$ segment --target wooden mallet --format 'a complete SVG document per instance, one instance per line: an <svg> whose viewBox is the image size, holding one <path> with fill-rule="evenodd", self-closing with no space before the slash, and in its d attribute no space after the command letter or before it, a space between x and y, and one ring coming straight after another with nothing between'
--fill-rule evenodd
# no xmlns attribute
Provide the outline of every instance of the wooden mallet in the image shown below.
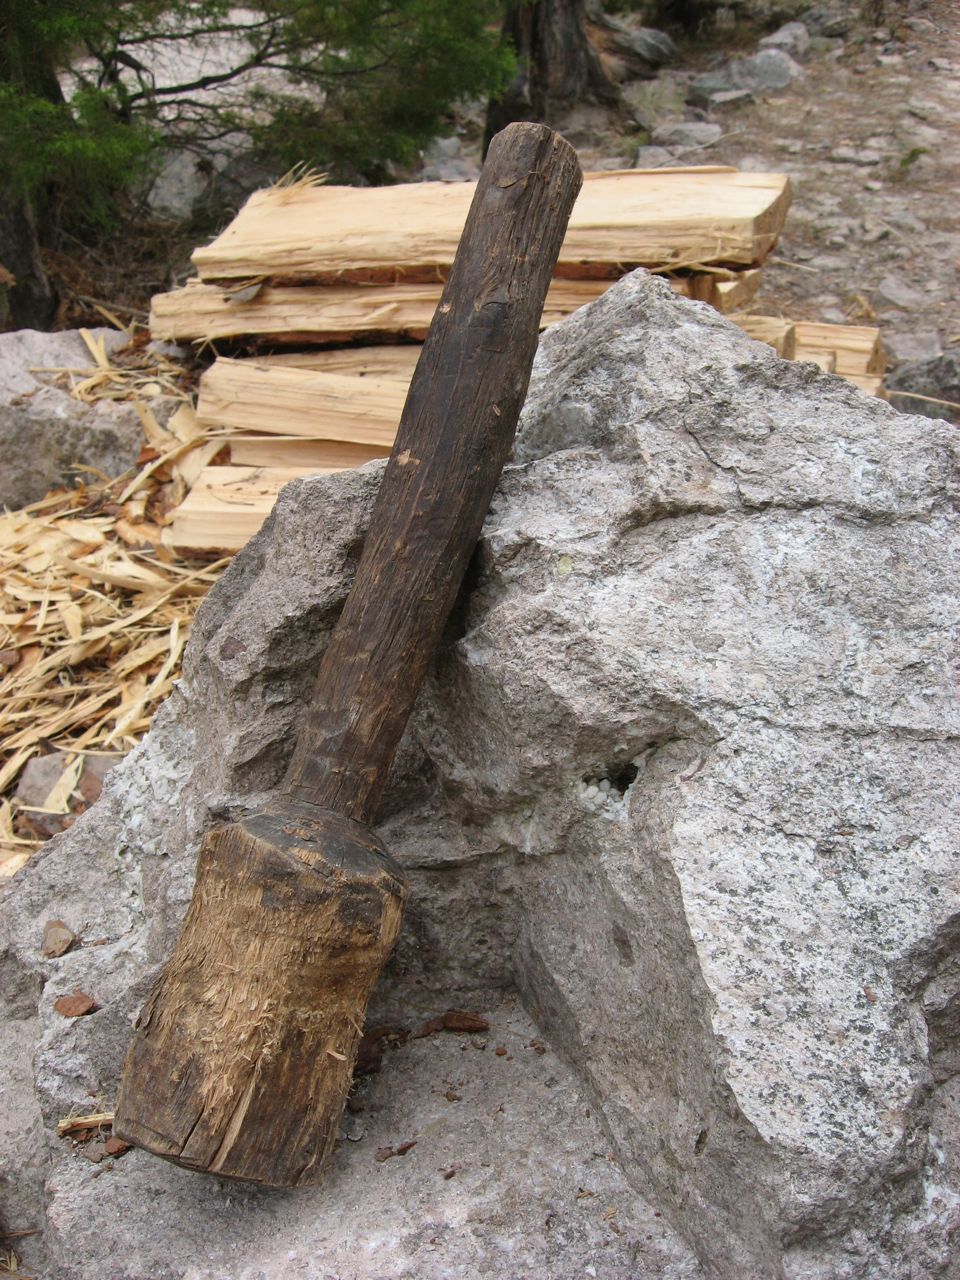
<svg viewBox="0 0 960 1280"><path fill-rule="evenodd" d="M113 1126L115 1135L188 1168L280 1188L319 1183L337 1135L369 997L399 931L406 890L403 872L371 830L397 744L459 588L515 432L537 346L539 317L582 177L574 150L541 124L509 125L492 142L451 271L414 375L352 589L331 637L280 793L265 811L207 833L200 850L195 891L177 945L144 1006L126 1059Z"/></svg>

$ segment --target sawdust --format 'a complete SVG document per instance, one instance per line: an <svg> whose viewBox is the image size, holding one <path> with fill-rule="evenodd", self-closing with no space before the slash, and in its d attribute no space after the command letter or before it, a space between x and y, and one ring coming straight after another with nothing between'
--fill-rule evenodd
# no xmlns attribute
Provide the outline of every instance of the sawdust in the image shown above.
<svg viewBox="0 0 960 1280"><path fill-rule="evenodd" d="M93 360L89 369L53 370L69 382L72 396L89 403L100 398L133 400L145 432L137 473L112 481L88 474L71 490L58 490L28 507L0 515L0 836L0 876L13 875L39 845L14 794L18 778L31 756L52 750L66 751L64 770L41 807L42 812L68 813L74 807L85 755L127 750L139 740L179 674L182 653L198 606L228 561L185 560L163 542L172 512L188 489L198 460L208 459L221 445L201 430L186 406L164 429L152 411L148 399L160 395L186 396L182 368L147 351L137 338L117 357L108 357L102 342L81 330Z"/></svg>

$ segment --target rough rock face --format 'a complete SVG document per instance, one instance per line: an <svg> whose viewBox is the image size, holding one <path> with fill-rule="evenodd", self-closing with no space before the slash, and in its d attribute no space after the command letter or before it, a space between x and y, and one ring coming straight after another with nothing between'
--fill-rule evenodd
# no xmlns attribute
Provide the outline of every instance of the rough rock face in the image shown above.
<svg viewBox="0 0 960 1280"><path fill-rule="evenodd" d="M0 505L16 508L37 500L57 485L73 485L76 465L93 467L112 477L124 472L135 463L143 438L141 423L132 404L102 401L88 406L50 383L54 375L41 371L62 368L89 368L93 361L78 332L43 333L28 329L0 335L0 450L4 459L0 481ZM106 340L108 349L125 344L125 336L113 330L99 329L90 332Z"/></svg>
<svg viewBox="0 0 960 1280"><path fill-rule="evenodd" d="M543 338L513 464L506 470L471 574L397 760L380 832L410 872L413 893L401 941L377 996L372 1021L405 1020L451 1006L490 1010L496 1027L483 1054L431 1039L389 1055L370 1093L370 1133L342 1146L331 1181L317 1193L236 1192L131 1151L100 1181L82 1156L32 1137L45 1162L48 1253L68 1280L109 1256L112 1277L317 1276L505 1276L712 1277L718 1280L880 1280L955 1276L960 1198L960 879L956 873L957 693L951 669L958 619L955 432L944 424L903 416L810 365L783 362L710 311L638 272ZM199 615L182 683L143 744L108 777L103 800L19 876L5 904L7 1004L22 1046L37 1045L32 1083L46 1130L71 1107L113 1097L130 1025L185 910L199 834L212 822L251 807L281 777L299 707L355 566L381 464L288 486L264 530L236 560ZM50 918L101 944L42 961L39 940ZM99 1012L67 1022L52 1011L55 998L78 987L96 998ZM385 1136L419 1143L402 1161L373 1162ZM535 1034L549 1041L549 1076L522 1057ZM437 1106L460 1061L464 1101ZM39 999L39 1040L28 1030Z"/></svg>

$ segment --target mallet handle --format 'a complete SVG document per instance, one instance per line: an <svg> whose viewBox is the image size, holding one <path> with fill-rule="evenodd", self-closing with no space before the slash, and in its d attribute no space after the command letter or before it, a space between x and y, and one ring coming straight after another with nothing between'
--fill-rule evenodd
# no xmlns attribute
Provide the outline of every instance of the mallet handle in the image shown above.
<svg viewBox="0 0 960 1280"><path fill-rule="evenodd" d="M502 468L510 452L537 345L541 311L582 177L574 149L544 125L512 124L492 141L452 268L413 377L353 586L322 660L315 689L282 788L288 795L368 823L374 819L389 768L423 677L459 589Z"/></svg>

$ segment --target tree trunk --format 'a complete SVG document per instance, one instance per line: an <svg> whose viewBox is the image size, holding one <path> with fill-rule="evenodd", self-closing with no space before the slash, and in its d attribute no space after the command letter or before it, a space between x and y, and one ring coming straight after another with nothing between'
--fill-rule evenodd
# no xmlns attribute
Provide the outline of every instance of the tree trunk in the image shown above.
<svg viewBox="0 0 960 1280"><path fill-rule="evenodd" d="M537 0L533 3L512 3L508 5L503 26L504 36L513 44L518 60L517 74L503 95L488 104L484 151L494 135L512 121L553 122L560 112L580 102L602 103L617 106L620 92L604 71L600 58L588 40L587 0Z"/></svg>
<svg viewBox="0 0 960 1280"><path fill-rule="evenodd" d="M556 125L558 115L581 103L601 104L617 110L623 108L618 82L627 78L650 78L661 64L670 60L676 51L671 38L661 31L631 28L603 11L601 0L537 0L534 4L522 1L508 4L502 35L513 44L518 60L518 72L502 97L488 103L485 145L501 129L512 121L535 121Z"/></svg>
<svg viewBox="0 0 960 1280"><path fill-rule="evenodd" d="M20 189L10 173L4 171L0 163L0 265L4 269L0 281L6 289L6 322L15 328L46 329L54 322L59 299L44 270L40 252L41 242L50 243L50 237L43 238L38 227L37 208L28 193ZM0 17L0 85L11 86L16 93L61 105L64 99L54 68L38 35L36 17L29 5L7 5Z"/></svg>
<svg viewBox="0 0 960 1280"><path fill-rule="evenodd" d="M12 328L46 329L54 322L58 304L58 297L47 276L42 263L33 207L27 198L0 186L0 268L0 284L6 285L7 323Z"/></svg>

